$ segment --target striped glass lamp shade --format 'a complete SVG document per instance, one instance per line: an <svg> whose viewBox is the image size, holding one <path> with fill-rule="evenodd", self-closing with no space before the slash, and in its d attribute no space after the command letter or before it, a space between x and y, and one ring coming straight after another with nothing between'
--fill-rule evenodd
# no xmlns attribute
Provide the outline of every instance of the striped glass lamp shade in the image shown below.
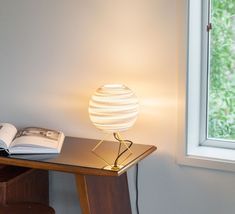
<svg viewBox="0 0 235 214"><path fill-rule="evenodd" d="M94 125L99 129L105 131L103 132L112 133L124 131L130 128L135 122L137 118L138 112L138 102L137 98L133 92L129 88L124 85L120 84L107 84L97 89L94 95L91 97L89 105L89 112L90 118Z"/></svg>

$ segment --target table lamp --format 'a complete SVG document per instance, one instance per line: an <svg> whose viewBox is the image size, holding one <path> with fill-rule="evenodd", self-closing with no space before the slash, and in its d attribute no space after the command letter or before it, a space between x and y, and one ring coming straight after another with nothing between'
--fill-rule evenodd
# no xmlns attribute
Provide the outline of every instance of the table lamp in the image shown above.
<svg viewBox="0 0 235 214"><path fill-rule="evenodd" d="M106 160L102 159L107 164L106 169L116 170L121 169L122 165L118 163L121 156L128 151L129 155L133 153L130 148L133 143L129 140L125 140L121 137L120 132L125 131L134 125L137 118L138 112L138 107L139 107L137 98L133 92L129 88L122 84L107 84L98 88L95 93L91 98L89 104L89 113L90 119L95 126L99 129L108 134L113 134L114 138L119 142L118 154L113 164L108 163ZM96 150L105 140L101 140L92 150L97 156ZM126 149L122 150L123 146Z"/></svg>

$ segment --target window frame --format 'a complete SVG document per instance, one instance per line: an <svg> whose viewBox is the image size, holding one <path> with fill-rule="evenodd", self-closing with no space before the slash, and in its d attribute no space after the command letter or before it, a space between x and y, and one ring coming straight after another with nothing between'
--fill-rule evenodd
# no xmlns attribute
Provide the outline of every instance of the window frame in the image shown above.
<svg viewBox="0 0 235 214"><path fill-rule="evenodd" d="M209 55L208 50L210 50L209 45L209 34L206 28L210 20L209 13L210 7L209 0L187 0L187 21L185 32L186 37L181 36L181 43L184 47L184 53L181 53L180 59L181 61L180 65L187 64L186 68L180 67L179 87L179 142L180 142L177 160L179 164L217 169L233 171L235 172L235 144L233 144L229 141L215 140L207 139L207 99L208 71L209 67L208 58ZM205 30L201 31L203 25ZM185 45L184 40L188 42ZM185 63L184 58L188 60ZM202 20L199 23L198 20Z"/></svg>

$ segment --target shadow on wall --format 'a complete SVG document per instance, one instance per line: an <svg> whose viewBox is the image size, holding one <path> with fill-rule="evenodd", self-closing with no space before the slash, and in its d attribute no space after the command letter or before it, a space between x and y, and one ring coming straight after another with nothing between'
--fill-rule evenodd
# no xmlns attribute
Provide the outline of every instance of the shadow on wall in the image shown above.
<svg viewBox="0 0 235 214"><path fill-rule="evenodd" d="M232 196L235 191L231 191L231 185L235 177L235 173L224 172L222 173L219 171L200 168L181 166L176 163L175 157L169 155L162 152L157 151L139 163L139 201L140 213L154 214L159 213L166 214L170 214L174 213L179 214L187 214L192 213L192 208L194 213L200 213L205 214L214 213L219 214L224 213L232 214L234 210L234 204L235 200ZM130 192L132 196L131 201L133 210L135 210L135 174L136 170L134 166L128 173ZM222 200L229 195L232 197L230 201L226 202ZM223 179L227 180L228 184L220 185Z"/></svg>

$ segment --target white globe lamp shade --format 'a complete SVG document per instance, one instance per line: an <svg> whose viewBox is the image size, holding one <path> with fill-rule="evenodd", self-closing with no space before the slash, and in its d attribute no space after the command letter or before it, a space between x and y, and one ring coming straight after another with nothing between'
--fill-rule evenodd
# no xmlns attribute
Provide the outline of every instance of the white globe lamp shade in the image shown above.
<svg viewBox="0 0 235 214"><path fill-rule="evenodd" d="M110 133L114 133L124 131L128 129L133 126L137 118L139 105L138 100L136 96L129 88L124 85L120 84L107 84L97 89L95 93L91 98L89 104L89 113L90 119L95 126L99 129L105 132Z"/></svg>

